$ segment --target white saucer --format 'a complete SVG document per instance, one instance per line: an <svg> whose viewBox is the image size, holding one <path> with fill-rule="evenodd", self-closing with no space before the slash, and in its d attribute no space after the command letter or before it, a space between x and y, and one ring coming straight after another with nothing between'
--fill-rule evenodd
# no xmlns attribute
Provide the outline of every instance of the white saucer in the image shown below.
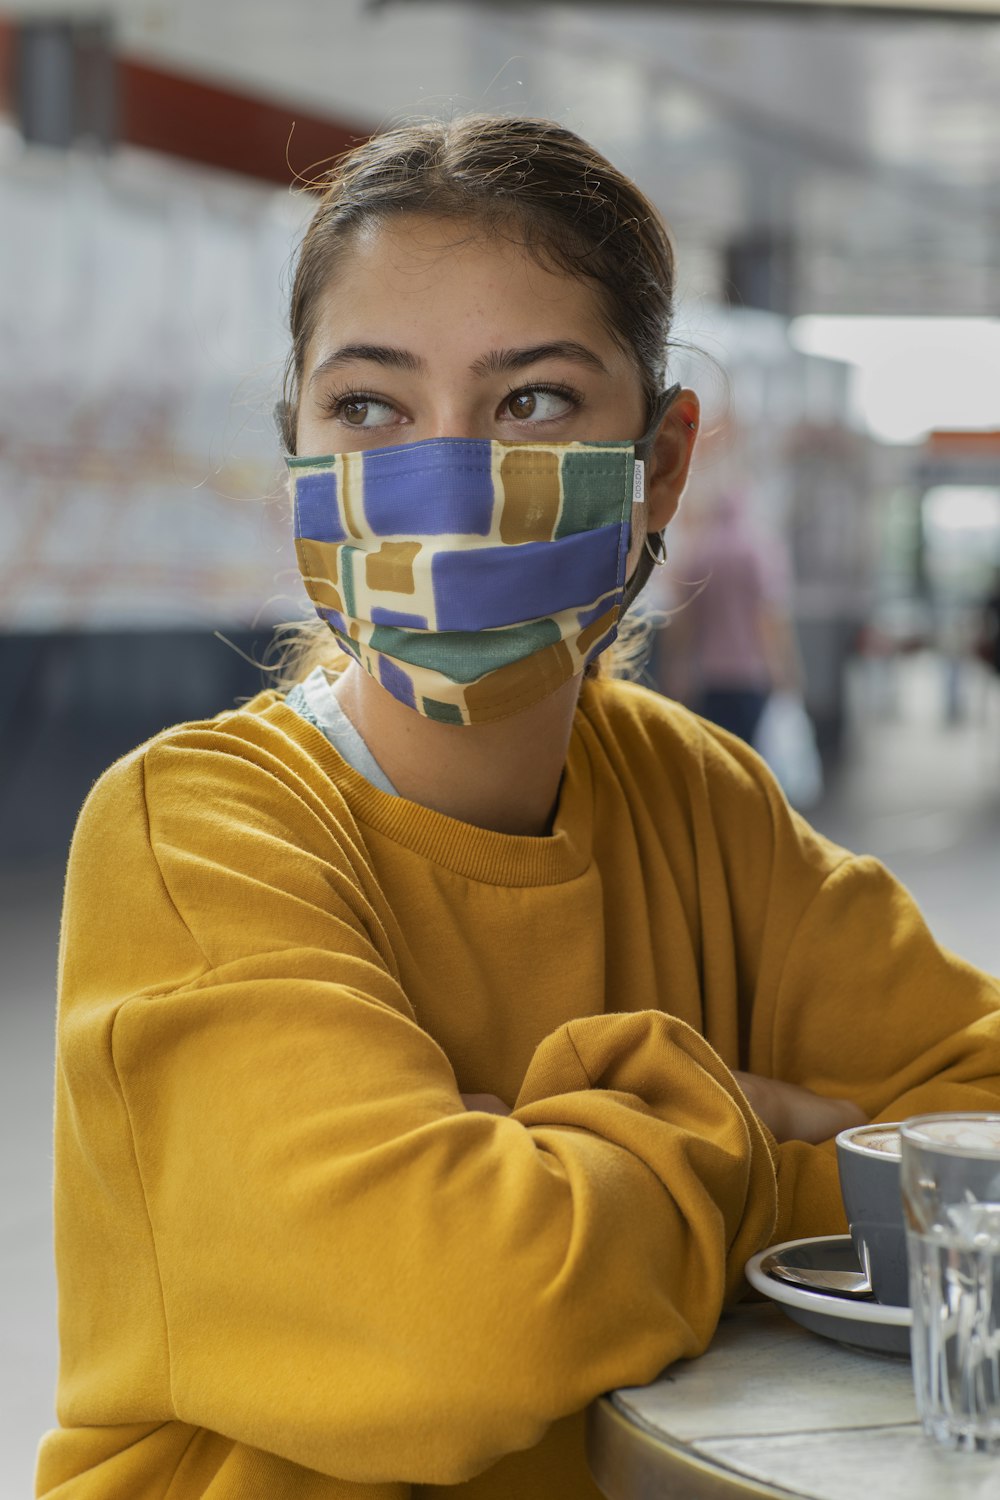
<svg viewBox="0 0 1000 1500"><path fill-rule="evenodd" d="M802 1269L861 1270L849 1236L850 1235L802 1239L767 1248L750 1259L745 1268L746 1278L755 1288L780 1305L789 1317L815 1333L863 1350L909 1357L912 1314L909 1306L895 1306L847 1299L794 1286L761 1271L760 1266L766 1256L780 1252L784 1258Z"/></svg>

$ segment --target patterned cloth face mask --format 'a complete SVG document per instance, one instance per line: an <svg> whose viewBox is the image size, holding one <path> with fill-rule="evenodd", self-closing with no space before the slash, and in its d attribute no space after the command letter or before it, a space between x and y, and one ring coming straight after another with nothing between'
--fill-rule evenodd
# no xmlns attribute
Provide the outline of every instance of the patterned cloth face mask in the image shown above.
<svg viewBox="0 0 1000 1500"><path fill-rule="evenodd" d="M538 702L579 672L614 640L626 595L626 566L633 526L644 523L645 463L663 416L681 388L676 385L662 396L647 433L637 442L509 442L445 438L328 456L287 458L293 488L296 553L307 594L343 649L400 701L431 719L457 725L493 722Z"/></svg>

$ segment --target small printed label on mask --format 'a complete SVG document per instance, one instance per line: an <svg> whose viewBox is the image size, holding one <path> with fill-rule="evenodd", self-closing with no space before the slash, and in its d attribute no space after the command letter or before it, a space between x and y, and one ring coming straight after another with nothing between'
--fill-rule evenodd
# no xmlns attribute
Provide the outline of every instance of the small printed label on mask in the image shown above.
<svg viewBox="0 0 1000 1500"><path fill-rule="evenodd" d="M633 504L643 504L645 499L644 492L644 461L637 459L634 462L633 495Z"/></svg>

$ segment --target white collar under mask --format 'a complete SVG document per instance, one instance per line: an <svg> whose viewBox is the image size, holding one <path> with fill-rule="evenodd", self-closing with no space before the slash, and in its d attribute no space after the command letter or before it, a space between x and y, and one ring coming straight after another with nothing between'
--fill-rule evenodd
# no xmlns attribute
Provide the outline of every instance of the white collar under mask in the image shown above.
<svg viewBox="0 0 1000 1500"><path fill-rule="evenodd" d="M615 639L620 617L649 576L650 558L646 548L646 464L661 421L680 390L677 384L661 396L646 433L636 442L520 442L443 438L335 455L287 458L293 487L296 554L307 593L342 648L401 702L432 719L457 725L491 722L528 708L580 672Z"/></svg>

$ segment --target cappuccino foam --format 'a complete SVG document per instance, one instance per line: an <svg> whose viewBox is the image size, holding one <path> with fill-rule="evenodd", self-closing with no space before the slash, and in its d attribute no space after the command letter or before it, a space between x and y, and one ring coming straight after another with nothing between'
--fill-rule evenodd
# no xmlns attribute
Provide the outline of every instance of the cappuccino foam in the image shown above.
<svg viewBox="0 0 1000 1500"><path fill-rule="evenodd" d="M894 1127L886 1126L856 1132L852 1138L852 1144L896 1158L901 1158L901 1140L899 1130Z"/></svg>

